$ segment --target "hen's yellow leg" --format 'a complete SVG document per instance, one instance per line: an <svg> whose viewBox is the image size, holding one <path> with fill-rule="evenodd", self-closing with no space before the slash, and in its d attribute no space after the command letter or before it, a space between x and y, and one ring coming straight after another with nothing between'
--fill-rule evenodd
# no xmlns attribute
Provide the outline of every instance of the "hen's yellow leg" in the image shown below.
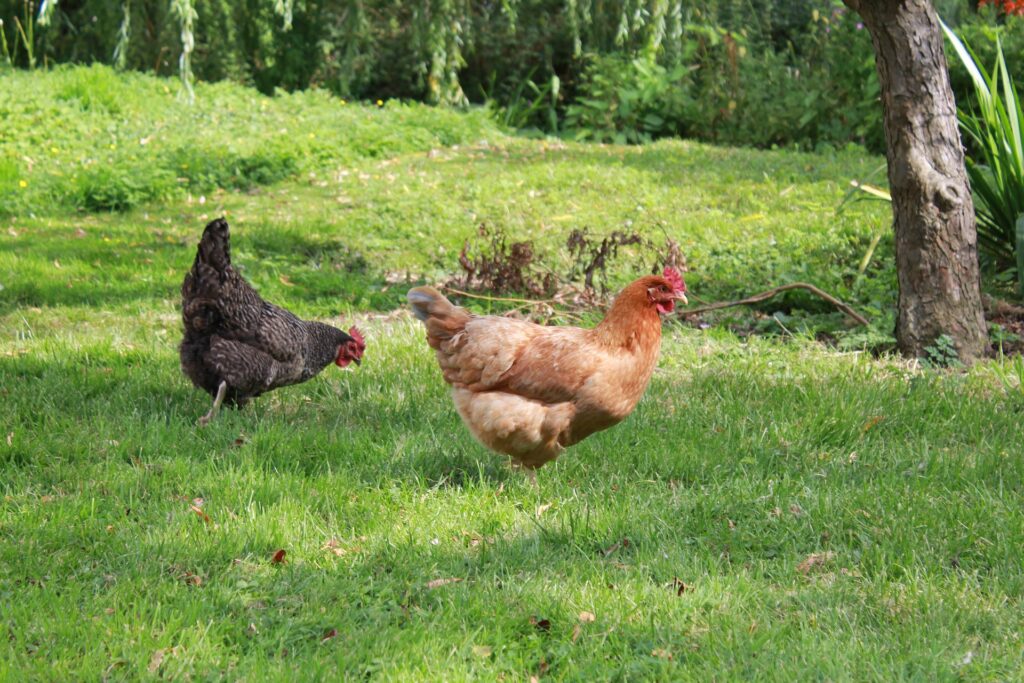
<svg viewBox="0 0 1024 683"><path fill-rule="evenodd" d="M219 386L214 402L209 412L205 415L199 418L198 422L199 426L206 426L217 415L225 397L227 388L226 382L222 381Z"/></svg>

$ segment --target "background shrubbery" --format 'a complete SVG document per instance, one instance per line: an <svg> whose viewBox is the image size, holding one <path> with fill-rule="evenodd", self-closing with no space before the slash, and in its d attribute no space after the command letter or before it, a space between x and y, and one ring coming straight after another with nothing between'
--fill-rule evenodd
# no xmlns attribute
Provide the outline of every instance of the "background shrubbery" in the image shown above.
<svg viewBox="0 0 1024 683"><path fill-rule="evenodd" d="M234 80L269 93L321 87L347 98L420 100L432 103L488 103L508 125L587 139L635 141L674 134L731 144L816 146L855 143L880 152L883 143L877 85L870 39L857 17L836 0L508 0L502 2L357 0L343 2L248 0L134 0L130 3L93 0L57 3L46 26L32 25L31 56L14 20L27 29L32 23L26 0L0 0L9 55L17 65L119 61L127 68L165 75L177 73L182 49L180 12L192 8L195 48L189 61L196 77L204 81ZM1009 65L1024 64L1024 25L1018 17L1002 17L990 8L975 9L969 0L940 0L937 10L991 63L994 35L1001 35ZM953 83L959 100L968 101L973 93L965 70L953 64Z"/></svg>

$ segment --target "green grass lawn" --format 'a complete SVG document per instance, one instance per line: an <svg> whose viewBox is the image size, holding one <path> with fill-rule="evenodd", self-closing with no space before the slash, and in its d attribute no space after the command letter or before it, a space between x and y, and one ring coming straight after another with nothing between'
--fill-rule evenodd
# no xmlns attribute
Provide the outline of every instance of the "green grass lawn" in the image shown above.
<svg viewBox="0 0 1024 683"><path fill-rule="evenodd" d="M444 120L461 138L402 133L402 117L434 116L405 108L345 106L343 117L370 117L396 141L393 152L298 158L283 181L235 187L175 187L121 213L93 213L78 204L77 182L46 174L36 199L12 199L0 229L0 680L379 678L393 680L1018 680L1024 677L1024 445L1024 361L987 361L966 372L934 371L891 358L831 351L801 335L741 340L716 324L705 331L667 321L662 360L648 393L629 420L587 440L539 472L539 491L470 438L461 425L418 325L398 309L406 288L394 274L435 281L457 271L456 255L482 221L536 242L545 264L561 273L570 266L560 246L572 227L603 234L625 225L678 240L689 259L691 292L709 301L803 278L842 294L874 318L892 304L886 245L859 285L852 278L870 236L888 227L887 206L864 204L835 215L848 178L865 176L879 160L853 153L815 155L723 149L677 141L632 149L513 139L479 121ZM271 393L199 430L209 398L193 389L177 369L177 291L205 221L225 211L233 224L235 261L266 297L307 316L364 326L368 342L364 365ZM627 254L611 270L615 287L635 274ZM129 102L110 126L143 127ZM271 109L288 104L240 91L227 93ZM219 90L200 88L200 106L215 110ZM311 133L338 124L324 106ZM0 153L19 160L24 151L7 137ZM227 116L224 140L240 135ZM84 152L107 141L77 140ZM25 112L8 118L28 131Z"/></svg>

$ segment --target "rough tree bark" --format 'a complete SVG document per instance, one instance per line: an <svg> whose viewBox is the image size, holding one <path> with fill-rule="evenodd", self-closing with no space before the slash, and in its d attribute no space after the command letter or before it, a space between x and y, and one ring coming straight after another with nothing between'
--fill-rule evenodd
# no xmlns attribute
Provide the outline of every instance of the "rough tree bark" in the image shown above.
<svg viewBox="0 0 1024 683"><path fill-rule="evenodd" d="M983 353L986 345L986 330L980 295L980 281L975 218L939 25L930 0L844 0L845 4L860 14L872 38L881 88L890 186L895 223L895 242L899 288L898 318L896 334L900 351L920 358L937 337L945 334L953 339L962 361L969 362Z"/></svg>

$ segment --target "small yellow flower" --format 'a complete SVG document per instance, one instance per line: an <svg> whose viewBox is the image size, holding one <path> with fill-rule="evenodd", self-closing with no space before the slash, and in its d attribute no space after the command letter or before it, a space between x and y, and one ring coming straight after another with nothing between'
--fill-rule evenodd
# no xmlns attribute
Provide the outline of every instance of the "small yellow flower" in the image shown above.
<svg viewBox="0 0 1024 683"><path fill-rule="evenodd" d="M312 132L308 134L309 139L315 139L316 135Z"/></svg>
<svg viewBox="0 0 1024 683"><path fill-rule="evenodd" d="M50 152L51 150L51 153L55 154L59 153L60 150L56 147L51 147Z"/></svg>
<svg viewBox="0 0 1024 683"><path fill-rule="evenodd" d="M28 182L26 180L22 179L23 180L19 180L19 187L21 188L25 188L28 186Z"/></svg>
<svg viewBox="0 0 1024 683"><path fill-rule="evenodd" d="M116 150L116 144L110 144L109 147L110 150Z"/></svg>
<svg viewBox="0 0 1024 683"><path fill-rule="evenodd" d="M346 105L347 103L348 102L344 99L341 99L340 102L341 105Z"/></svg>
<svg viewBox="0 0 1024 683"><path fill-rule="evenodd" d="M379 107L382 107L384 103L381 99L377 99L376 101L376 105Z"/></svg>

